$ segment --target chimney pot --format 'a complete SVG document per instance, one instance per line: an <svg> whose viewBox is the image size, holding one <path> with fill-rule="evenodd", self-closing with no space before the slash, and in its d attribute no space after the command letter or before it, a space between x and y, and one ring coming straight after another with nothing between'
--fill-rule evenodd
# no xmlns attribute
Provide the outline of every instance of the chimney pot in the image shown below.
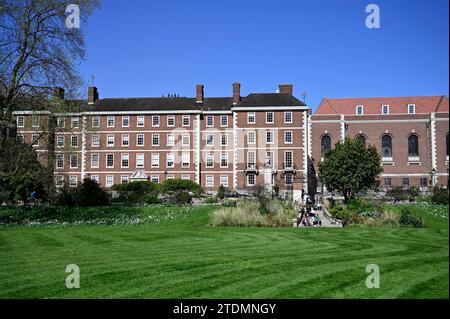
<svg viewBox="0 0 450 319"><path fill-rule="evenodd" d="M203 103L204 97L204 85L202 84L197 84L196 87L196 103Z"/></svg>
<svg viewBox="0 0 450 319"><path fill-rule="evenodd" d="M279 93L282 94L288 94L292 95L293 93L293 85L291 84L280 84L279 87Z"/></svg>
<svg viewBox="0 0 450 319"><path fill-rule="evenodd" d="M240 83L235 82L234 84L233 82L233 103L234 105L239 103L241 98L240 93Z"/></svg>
<svg viewBox="0 0 450 319"><path fill-rule="evenodd" d="M94 104L95 102L99 97L97 88L93 86L92 86L88 88L88 104Z"/></svg>

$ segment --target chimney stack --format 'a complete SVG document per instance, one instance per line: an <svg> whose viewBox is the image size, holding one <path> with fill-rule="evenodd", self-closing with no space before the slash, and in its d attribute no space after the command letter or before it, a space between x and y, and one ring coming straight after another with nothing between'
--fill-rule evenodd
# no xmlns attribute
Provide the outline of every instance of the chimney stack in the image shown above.
<svg viewBox="0 0 450 319"><path fill-rule="evenodd" d="M64 99L64 95L65 91L63 88L59 87L55 87L53 90L53 98L55 99L59 99L63 100Z"/></svg>
<svg viewBox="0 0 450 319"><path fill-rule="evenodd" d="M235 82L234 84L233 82L233 105L234 105L240 102L240 83Z"/></svg>
<svg viewBox="0 0 450 319"><path fill-rule="evenodd" d="M90 105L94 104L97 99L99 98L98 93L98 91L96 87L92 86L90 87L88 87L88 104L90 104Z"/></svg>
<svg viewBox="0 0 450 319"><path fill-rule="evenodd" d="M291 84L280 84L279 87L279 93L282 94L288 94L292 95L293 93L293 85Z"/></svg>
<svg viewBox="0 0 450 319"><path fill-rule="evenodd" d="M204 95L204 85L200 84L197 84L196 87L196 103L203 103Z"/></svg>

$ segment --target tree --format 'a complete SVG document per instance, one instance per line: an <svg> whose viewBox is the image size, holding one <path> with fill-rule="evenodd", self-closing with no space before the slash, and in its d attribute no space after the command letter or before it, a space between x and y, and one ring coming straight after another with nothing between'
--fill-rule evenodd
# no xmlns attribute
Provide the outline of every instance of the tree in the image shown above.
<svg viewBox="0 0 450 319"><path fill-rule="evenodd" d="M346 138L343 142L336 144L334 148L328 151L324 155L324 160L319 165L319 177L330 192L336 191L344 196L345 202L359 192L374 189L378 186L378 177L382 170L380 162L380 157L375 147L371 145L366 146L357 139Z"/></svg>
<svg viewBox="0 0 450 319"><path fill-rule="evenodd" d="M67 15L66 10L68 2L64 0L0 0L0 97L0 126L2 133L13 126L12 112L33 100L33 109L38 108L40 103L35 102L46 103L48 95L53 92L55 87L64 87L75 96L82 82L76 67L78 61L84 59L84 28L69 28L66 24ZM85 21L95 8L99 7L99 0L70 0L71 4L78 5L81 24Z"/></svg>
<svg viewBox="0 0 450 319"><path fill-rule="evenodd" d="M50 125L40 133L40 138L47 138L48 153L46 178L35 175L43 173L42 167L33 159L37 158L36 151L23 145L16 145L14 111L21 110L34 111L44 109L61 113L72 110L73 103L78 106L77 101L67 101L60 98L48 99L56 87L64 87L72 98L77 97L82 82L77 69L78 62L84 58L84 23L93 10L99 6L99 0L70 0L71 5L78 5L81 28L69 28L66 24L67 16L66 9L69 3L64 0L0 0L0 162L0 176L2 185L6 190L2 194L2 199L7 191L25 201L30 188L36 190L39 185L49 193L53 177L54 150L52 142L55 125L52 119ZM22 187L12 187L22 178Z"/></svg>

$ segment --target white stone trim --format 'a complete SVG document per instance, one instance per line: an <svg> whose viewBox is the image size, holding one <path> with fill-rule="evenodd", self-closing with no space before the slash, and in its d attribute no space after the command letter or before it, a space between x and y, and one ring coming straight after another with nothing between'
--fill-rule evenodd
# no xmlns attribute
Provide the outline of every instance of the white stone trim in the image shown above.
<svg viewBox="0 0 450 319"><path fill-rule="evenodd" d="M200 165L201 155L200 157L201 151L200 153L201 145L201 129L200 116L201 115L197 114L194 123L194 125L196 129L196 136L194 144L194 147L196 151L195 154L195 162L196 160L195 166L196 172L195 179L198 184L200 184L201 180L200 175Z"/></svg>
<svg viewBox="0 0 450 319"><path fill-rule="evenodd" d="M298 105L300 106L249 106L241 107L243 106L232 107L231 110L234 111L254 111L277 110L300 110L298 111L305 110L309 110L311 109L307 106L302 106Z"/></svg>
<svg viewBox="0 0 450 319"><path fill-rule="evenodd" d="M341 115L340 118L341 134L341 141L344 141L345 139L345 115Z"/></svg>
<svg viewBox="0 0 450 319"><path fill-rule="evenodd" d="M437 164L436 145L436 129L435 118L435 114L433 111L430 115L430 121L431 141L431 149L432 165L432 169L437 169ZM432 186L435 186L437 182L438 181L434 178L432 181Z"/></svg>
<svg viewBox="0 0 450 319"><path fill-rule="evenodd" d="M232 185L234 189L237 189L238 185L237 176L237 166L238 156L237 147L238 143L237 124L237 113L233 111L233 146L234 150L233 155L234 160L233 161L233 178Z"/></svg>

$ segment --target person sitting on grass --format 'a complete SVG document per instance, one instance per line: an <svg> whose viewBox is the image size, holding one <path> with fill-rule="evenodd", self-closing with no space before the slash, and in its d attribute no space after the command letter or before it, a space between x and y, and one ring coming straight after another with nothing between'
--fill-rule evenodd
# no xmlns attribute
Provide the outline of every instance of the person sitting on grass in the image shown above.
<svg viewBox="0 0 450 319"><path fill-rule="evenodd" d="M316 216L314 218L313 225L316 225L321 226L321 220L319 215L317 213Z"/></svg>

